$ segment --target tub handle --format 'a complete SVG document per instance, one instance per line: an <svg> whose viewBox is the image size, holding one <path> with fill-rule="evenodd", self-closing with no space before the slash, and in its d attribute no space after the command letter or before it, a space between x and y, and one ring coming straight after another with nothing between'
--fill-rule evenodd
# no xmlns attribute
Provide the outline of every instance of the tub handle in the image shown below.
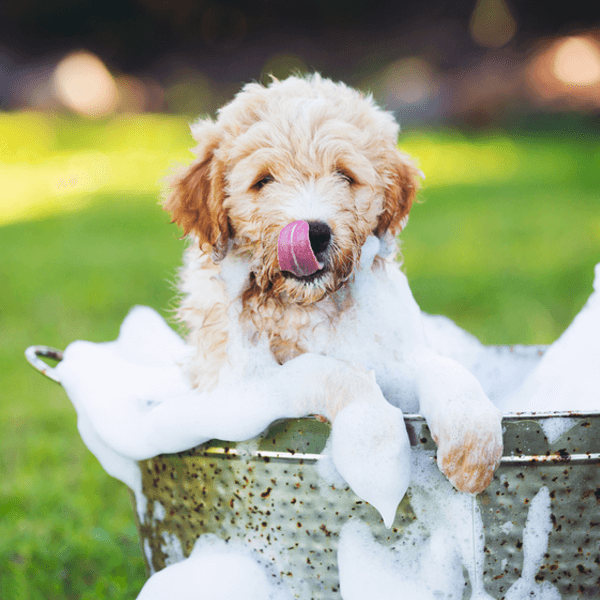
<svg viewBox="0 0 600 600"><path fill-rule="evenodd" d="M54 348L38 345L28 347L25 351L25 356L28 362L38 371L50 379L60 384L60 380L56 373L56 369L50 366L39 357L52 359L60 362L63 358L63 352Z"/></svg>

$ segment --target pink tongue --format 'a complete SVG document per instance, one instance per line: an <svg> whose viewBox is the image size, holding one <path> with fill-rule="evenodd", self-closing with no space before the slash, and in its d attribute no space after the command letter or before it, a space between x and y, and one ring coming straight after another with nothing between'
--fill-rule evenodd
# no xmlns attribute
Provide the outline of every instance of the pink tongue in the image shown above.
<svg viewBox="0 0 600 600"><path fill-rule="evenodd" d="M323 268L324 265L318 262L311 248L309 237L309 226L307 222L300 220L289 224L282 229L279 235L278 242L278 255L280 270L287 271L299 277L310 275Z"/></svg>

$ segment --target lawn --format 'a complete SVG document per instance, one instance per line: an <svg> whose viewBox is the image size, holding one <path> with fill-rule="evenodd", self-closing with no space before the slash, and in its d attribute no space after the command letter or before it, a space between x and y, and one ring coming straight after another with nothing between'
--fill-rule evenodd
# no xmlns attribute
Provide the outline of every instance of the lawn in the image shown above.
<svg viewBox="0 0 600 600"><path fill-rule="evenodd" d="M27 113L0 116L0 266L0 349L2 392L0 407L0 457L3 477L0 482L0 598L37 600L111 598L135 598L146 577L126 486L107 476L79 439L74 410L60 387L27 367L22 352L31 343L63 348L76 338L102 342L116 337L120 323L132 305L149 304L168 318L172 308L173 284L182 249L176 229L157 205L160 180L174 162L189 161L191 141L184 119L164 116L125 117L93 122ZM591 291L594 264L600 261L600 134L579 124L572 126L514 128L511 133L493 132L466 135L456 131L421 131L404 134L401 146L419 159L428 179L402 238L405 267L418 303L428 312L445 314L489 344L546 344L557 338L584 304Z"/></svg>

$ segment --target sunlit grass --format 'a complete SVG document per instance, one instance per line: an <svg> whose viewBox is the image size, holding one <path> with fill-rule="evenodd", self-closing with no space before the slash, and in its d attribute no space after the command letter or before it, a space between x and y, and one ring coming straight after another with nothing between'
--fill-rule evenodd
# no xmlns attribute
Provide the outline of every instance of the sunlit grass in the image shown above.
<svg viewBox="0 0 600 600"><path fill-rule="evenodd" d="M45 344L63 348L75 339L102 341L116 338L120 322L134 304L147 304L169 317L174 292L172 286L183 248L176 229L157 205L161 179L176 162L190 162L192 141L185 118L162 116L124 117L98 122L32 113L0 114L0 366L2 373L0 422L0 599L76 600L97 598L132 599L146 577L127 488L107 475L84 446L77 431L75 412L61 388L27 367L22 352L30 344ZM596 136L574 132L568 135L491 133L476 135L449 131L405 133L400 146L418 158L427 176L420 203L414 206L408 226L402 235L405 268L418 303L428 312L445 314L489 344L551 343L566 327L590 295L594 264L600 260L600 147Z"/></svg>
<svg viewBox="0 0 600 600"><path fill-rule="evenodd" d="M161 180L175 163L188 163L193 158L189 150L193 145L186 118L165 115L123 116L102 121L88 121L32 112L0 115L0 179L2 186L0 209L0 225L20 220L38 219L59 212L77 211L92 203L98 193L128 196L153 195L160 188ZM533 184L556 182L578 177L582 169L600 169L600 150L591 146L588 153L573 152L572 140L514 140L499 132L476 137L467 137L456 131L442 133L410 132L401 138L401 147L417 158L426 176L426 187L430 189L448 186L490 184L508 181Z"/></svg>
<svg viewBox="0 0 600 600"><path fill-rule="evenodd" d="M179 117L160 116L122 117L100 122L91 122L35 113L0 114L0 180L2 184L0 207L0 225L16 221L37 219L57 213L77 211L92 203L97 194L123 195L124 199L132 195L155 194L161 183L161 178L168 174L170 166L178 162L188 163L192 156L188 150L193 144L186 121Z"/></svg>

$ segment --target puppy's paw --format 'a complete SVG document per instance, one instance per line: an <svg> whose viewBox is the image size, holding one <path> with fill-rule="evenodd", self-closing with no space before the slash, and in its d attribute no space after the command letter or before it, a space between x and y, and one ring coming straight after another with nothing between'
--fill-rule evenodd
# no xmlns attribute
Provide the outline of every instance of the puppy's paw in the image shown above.
<svg viewBox="0 0 600 600"><path fill-rule="evenodd" d="M438 466L455 488L462 492L473 493L480 493L489 485L499 464L503 450L501 416L495 407L490 406L471 414L449 415L439 421L432 435L438 446L437 458Z"/></svg>
<svg viewBox="0 0 600 600"><path fill-rule="evenodd" d="M503 447L501 423L501 413L488 398L478 380L465 368L455 361L435 354L429 354L418 363L416 382L420 400L420 412L426 418L432 435L438 446L437 462L441 470L459 491L477 493L483 491L491 481L501 458Z"/></svg>

